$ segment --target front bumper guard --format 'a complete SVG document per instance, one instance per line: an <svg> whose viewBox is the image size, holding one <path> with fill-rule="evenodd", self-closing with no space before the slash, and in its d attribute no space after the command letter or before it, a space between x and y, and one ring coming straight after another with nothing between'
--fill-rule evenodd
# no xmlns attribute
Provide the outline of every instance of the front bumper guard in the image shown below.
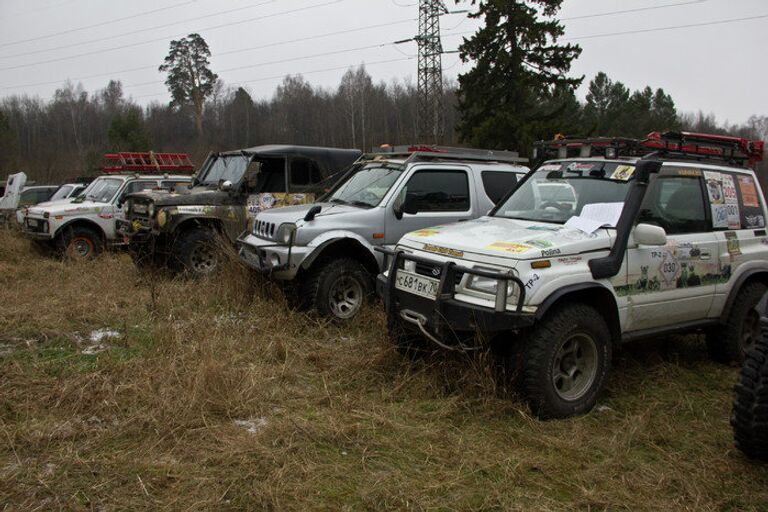
<svg viewBox="0 0 768 512"><path fill-rule="evenodd" d="M433 266L437 263L433 260L402 251L397 251L378 246L375 250L384 254L387 259L388 279L381 275L377 278L377 292L383 299L387 313L391 317L398 316L410 324L415 325L424 336L442 348L449 350L470 351L480 348L467 346L460 342L454 345L444 342L445 334L449 331L455 333L457 327L465 328L478 325L486 326L493 332L523 328L533 324L534 316L522 312L526 296L524 283L511 272L492 271L462 266L450 261L442 262L440 278L436 298L432 301L414 296L412 301L422 304L420 312L405 306L398 312L395 297L400 292L395 285L395 276L401 262L408 261ZM497 289L494 308L490 308L455 300L457 274L471 275L498 280L500 285ZM519 293L517 302L513 310L507 309L507 292L511 283L518 287ZM424 311L426 301L432 302L430 311ZM413 295L403 291L402 294Z"/></svg>

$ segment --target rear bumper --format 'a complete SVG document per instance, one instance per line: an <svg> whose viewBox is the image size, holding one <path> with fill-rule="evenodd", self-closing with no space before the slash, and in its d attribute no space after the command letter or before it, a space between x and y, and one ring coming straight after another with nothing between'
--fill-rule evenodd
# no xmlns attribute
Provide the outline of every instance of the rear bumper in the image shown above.
<svg viewBox="0 0 768 512"><path fill-rule="evenodd" d="M437 295L434 300L395 288L395 279L390 278L397 270L401 261L408 260L435 265L434 261L401 252L397 252L386 249L378 249L389 257L388 273L378 275L376 285L377 293L382 297L389 319L402 320L404 325L421 333L444 348L456 345L469 334L477 333L488 338L499 333L518 330L533 325L536 314L522 311L525 299L525 286L519 278L507 273L496 273L459 266L451 263L444 263ZM498 300L496 308L484 307L455 299L456 272L473 274L511 282L520 289L518 303L509 310L506 301Z"/></svg>

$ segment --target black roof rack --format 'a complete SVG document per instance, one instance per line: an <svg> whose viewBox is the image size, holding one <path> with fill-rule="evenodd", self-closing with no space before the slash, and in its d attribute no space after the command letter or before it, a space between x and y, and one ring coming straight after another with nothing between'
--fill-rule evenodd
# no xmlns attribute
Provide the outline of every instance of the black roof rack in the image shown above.
<svg viewBox="0 0 768 512"><path fill-rule="evenodd" d="M496 162L523 164L528 162L528 158L520 157L519 152L494 150L440 146L413 145L411 146L383 146L382 151L370 153L364 156L370 160L379 159L388 159L394 156L401 157L409 162L418 161L450 160Z"/></svg>

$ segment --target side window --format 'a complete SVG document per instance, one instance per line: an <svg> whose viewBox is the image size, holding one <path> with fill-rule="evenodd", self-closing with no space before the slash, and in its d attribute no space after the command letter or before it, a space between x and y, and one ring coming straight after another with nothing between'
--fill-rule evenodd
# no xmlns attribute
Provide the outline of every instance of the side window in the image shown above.
<svg viewBox="0 0 768 512"><path fill-rule="evenodd" d="M320 170L316 162L308 159L302 159L292 159L290 166L290 183L292 187L308 187L321 181L322 179Z"/></svg>
<svg viewBox="0 0 768 512"><path fill-rule="evenodd" d="M469 186L467 173L463 171L433 171L425 170L416 172L410 179L405 188L405 202L413 204L420 212L452 212L466 211L470 209Z"/></svg>
<svg viewBox="0 0 768 512"><path fill-rule="evenodd" d="M120 199L119 202L123 202L125 197L129 194L140 192L144 190L150 190L158 187L157 182L153 181L133 181L128 184L120 195Z"/></svg>
<svg viewBox="0 0 768 512"><path fill-rule="evenodd" d="M662 227L669 235L705 232L709 231L706 210L706 205L701 185L700 178L684 176L659 176L650 185L639 214L638 222L652 224Z"/></svg>
<svg viewBox="0 0 768 512"><path fill-rule="evenodd" d="M759 192L759 186L752 175L737 173L734 176L738 199L740 223L742 229L766 228L766 221L760 199Z"/></svg>
<svg viewBox="0 0 768 512"><path fill-rule="evenodd" d="M512 172L490 171L482 171L481 175L484 188L486 194L494 204L498 203L517 183L518 179L516 174Z"/></svg>

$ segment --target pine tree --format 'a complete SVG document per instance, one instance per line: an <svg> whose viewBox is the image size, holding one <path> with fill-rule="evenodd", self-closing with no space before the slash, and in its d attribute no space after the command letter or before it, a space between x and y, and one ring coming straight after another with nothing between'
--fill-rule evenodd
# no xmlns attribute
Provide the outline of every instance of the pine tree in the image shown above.
<svg viewBox="0 0 768 512"><path fill-rule="evenodd" d="M180 106L189 104L193 106L198 137L203 138L203 111L206 98L212 94L218 77L211 71L209 62L210 50L204 39L198 34L193 33L185 38L171 41L169 54L165 58L164 64L159 67L159 71L169 73L165 82L173 98L172 105Z"/></svg>
<svg viewBox="0 0 768 512"><path fill-rule="evenodd" d="M118 113L113 116L108 133L109 142L113 151L145 152L149 150L151 146L150 137L145 127L139 110L135 108L131 108L125 115Z"/></svg>
<svg viewBox="0 0 768 512"><path fill-rule="evenodd" d="M553 133L546 132L572 103L570 96L583 78L566 78L572 62L582 51L577 45L557 45L557 39L564 34L563 26L553 17L560 9L563 0L473 0L479 7L473 18L484 18L486 24L470 39L465 41L460 48L461 57L464 62L474 62L474 68L459 77L459 109L462 117L457 129L462 140L476 146L503 149L516 149L526 153L535 139L552 137Z"/></svg>

